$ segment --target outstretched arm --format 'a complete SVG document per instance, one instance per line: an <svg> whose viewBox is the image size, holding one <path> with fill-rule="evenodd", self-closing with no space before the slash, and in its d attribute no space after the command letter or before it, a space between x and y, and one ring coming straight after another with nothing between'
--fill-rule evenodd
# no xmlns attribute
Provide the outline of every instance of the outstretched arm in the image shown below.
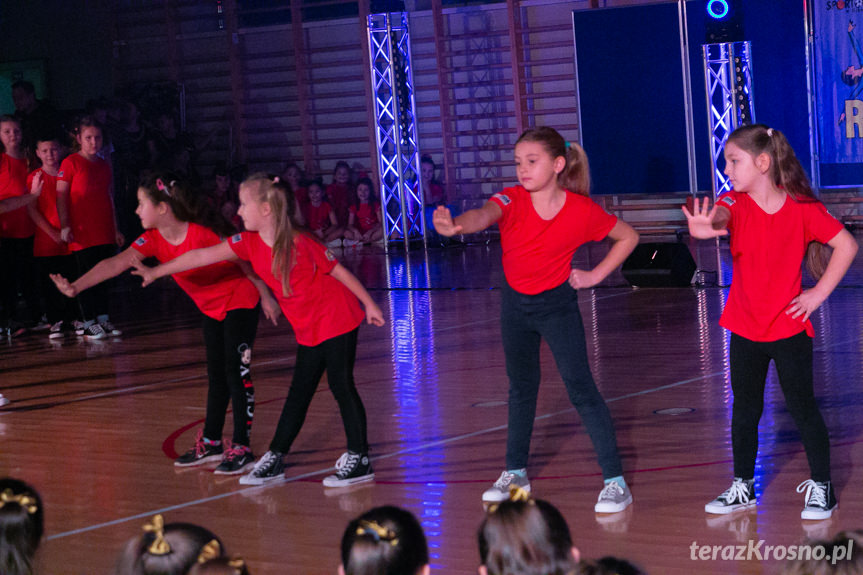
<svg viewBox="0 0 863 575"><path fill-rule="evenodd" d="M33 192L5 199L0 201L0 214L16 210L33 202L38 198L40 192Z"/></svg>
<svg viewBox="0 0 863 575"><path fill-rule="evenodd" d="M135 249L130 247L115 256L102 260L81 277L71 283L66 278L59 274L50 274L50 277L57 287L59 291L68 297L74 297L83 291L108 279L115 277L142 260L144 256Z"/></svg>
<svg viewBox="0 0 863 575"><path fill-rule="evenodd" d="M385 322L381 309L372 298L360 281L348 270L340 264L336 264L336 266L330 271L330 275L345 285L363 304L365 308L367 323L379 326L384 326Z"/></svg>
<svg viewBox="0 0 863 575"><path fill-rule="evenodd" d="M488 201L480 208L469 210L454 218L446 206L439 206L433 213L433 223L435 228L440 235L448 237L458 234L468 234L482 231L497 222L503 214L496 202Z"/></svg>
<svg viewBox="0 0 863 575"><path fill-rule="evenodd" d="M159 278L169 275L223 261L235 261L239 259L225 240L210 247L191 250L176 258L165 263L151 268L144 265L139 260L135 265L135 269L132 273L139 276L143 279L142 286L146 287Z"/></svg>
<svg viewBox="0 0 863 575"><path fill-rule="evenodd" d="M824 273L815 286L808 290L804 290L801 294L792 300L786 312L794 318L802 316L801 321L805 322L818 307L826 300L842 279L853 261L858 250L858 245L853 235L844 228L827 244L834 249Z"/></svg>
<svg viewBox="0 0 863 575"><path fill-rule="evenodd" d="M639 235L631 226L619 218L607 236L614 242L606 255L592 270L586 271L578 269L573 269L570 274L569 283L574 289L582 289L595 286L603 280L613 271L619 267L635 248L638 243Z"/></svg>
<svg viewBox="0 0 863 575"><path fill-rule="evenodd" d="M709 198L705 196L700 204L696 197L693 206L693 212L689 211L686 206L682 206L682 210L687 219L689 231L691 236L698 239L706 239L724 236L728 234L726 227L730 217L730 213L727 208L718 204L714 204L712 209L708 210L709 202Z"/></svg>

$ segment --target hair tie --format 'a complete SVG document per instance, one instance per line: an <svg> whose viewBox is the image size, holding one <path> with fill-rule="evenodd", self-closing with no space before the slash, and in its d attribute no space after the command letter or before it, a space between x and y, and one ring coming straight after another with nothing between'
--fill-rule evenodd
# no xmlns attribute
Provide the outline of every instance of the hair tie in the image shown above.
<svg viewBox="0 0 863 575"><path fill-rule="evenodd" d="M156 178L156 185L157 189L169 197L171 197L170 187L166 186L161 178ZM174 186L176 183L175 179L170 182L170 186Z"/></svg>
<svg viewBox="0 0 863 575"><path fill-rule="evenodd" d="M150 554L160 556L169 554L172 551L170 546L164 538L164 522L161 514L157 514L153 518L152 522L144 525L143 530L146 532L151 532L155 534L155 539L150 545L147 550Z"/></svg>
<svg viewBox="0 0 863 575"><path fill-rule="evenodd" d="M0 509L7 503L17 503L22 508L26 510L28 514L33 515L38 511L37 499L28 493L23 493L15 495L11 488L6 488L0 495Z"/></svg>
<svg viewBox="0 0 863 575"><path fill-rule="evenodd" d="M207 561L218 558L221 553L221 548L219 543L216 539L212 539L205 545L204 545L199 554L197 559L197 563L204 563Z"/></svg>
<svg viewBox="0 0 863 575"><path fill-rule="evenodd" d="M768 128L767 131L767 135L772 138L774 132L773 128Z"/></svg>
<svg viewBox="0 0 863 575"><path fill-rule="evenodd" d="M571 149L571 142L569 141L565 141L565 147L567 150Z"/></svg>
<svg viewBox="0 0 863 575"><path fill-rule="evenodd" d="M229 566L236 570L237 575L241 575L241 574L245 569L245 564L244 560L240 557L236 557L231 559L227 562Z"/></svg>
<svg viewBox="0 0 863 575"><path fill-rule="evenodd" d="M357 535L370 535L378 542L384 541L395 547L398 543L398 539L395 533L391 530L385 528L375 521L366 521L364 520L360 522L356 532Z"/></svg>
<svg viewBox="0 0 863 575"><path fill-rule="evenodd" d="M533 505L534 501L531 497L529 492L521 487L511 484L508 499L504 501L519 502L524 502ZM493 514L498 510L500 503L495 503L488 506L488 513Z"/></svg>
<svg viewBox="0 0 863 575"><path fill-rule="evenodd" d="M273 183L279 183L280 181L280 180L279 176L275 176L273 179Z"/></svg>

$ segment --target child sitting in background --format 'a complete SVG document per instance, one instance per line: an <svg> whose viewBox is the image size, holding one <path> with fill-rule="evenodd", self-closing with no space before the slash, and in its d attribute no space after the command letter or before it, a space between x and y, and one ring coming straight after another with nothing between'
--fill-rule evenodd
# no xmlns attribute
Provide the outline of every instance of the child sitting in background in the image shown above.
<svg viewBox="0 0 863 575"><path fill-rule="evenodd" d="M342 245L343 228L339 226L336 215L329 202L324 199L323 183L319 180L315 180L308 183L308 202L303 207L303 214L308 230L314 234L317 238L329 247L338 247Z"/></svg>
<svg viewBox="0 0 863 575"><path fill-rule="evenodd" d="M349 246L358 243L369 243L379 241L383 235L380 216L380 207L375 194L373 182L368 178L363 178L358 181L356 192L356 200L349 208L348 228L345 232L344 246Z"/></svg>
<svg viewBox="0 0 863 575"><path fill-rule="evenodd" d="M334 170L332 183L325 189L327 199L331 207L335 214L337 225L343 230L347 224L349 205L352 203L355 191L352 184L352 171L348 163L343 161L339 161Z"/></svg>
<svg viewBox="0 0 863 575"><path fill-rule="evenodd" d="M389 575L428 575L430 571L428 548L423 530L416 518L409 511L393 506L381 506L367 511L349 523L343 535L341 543L341 563L338 570L339 575L364 575L368 574Z"/></svg>
<svg viewBox="0 0 863 575"><path fill-rule="evenodd" d="M41 498L34 488L22 481L11 478L2 478L0 482L0 572L4 575L32 575L34 557L44 532L44 513Z"/></svg>

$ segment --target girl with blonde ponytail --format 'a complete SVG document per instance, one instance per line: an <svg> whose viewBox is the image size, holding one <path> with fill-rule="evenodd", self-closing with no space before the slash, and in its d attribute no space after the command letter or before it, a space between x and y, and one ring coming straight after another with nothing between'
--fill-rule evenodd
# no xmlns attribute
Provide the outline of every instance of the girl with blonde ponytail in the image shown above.
<svg viewBox="0 0 863 575"><path fill-rule="evenodd" d="M239 191L240 205L238 212L247 230L215 246L191 252L152 269L139 264L135 273L143 278L145 287L160 277L220 261L246 260L273 292L283 313L294 329L298 347L293 379L273 438L266 454L258 460L251 472L240 479L242 484L260 484L284 479L284 457L299 432L324 369L327 373L329 386L339 406L347 439L347 450L336 463L336 473L325 478L323 484L329 487L339 487L372 480L374 475L368 455L366 413L353 379L353 371L359 327L364 318L370 325L384 325L383 313L357 278L337 262L330 251L309 234L295 226L292 217L293 200L289 186L265 174L254 174L241 184Z"/></svg>

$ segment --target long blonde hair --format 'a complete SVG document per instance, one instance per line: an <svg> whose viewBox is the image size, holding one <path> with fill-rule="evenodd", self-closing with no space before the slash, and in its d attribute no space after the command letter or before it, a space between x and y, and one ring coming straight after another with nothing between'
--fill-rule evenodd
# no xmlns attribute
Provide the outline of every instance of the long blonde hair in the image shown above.
<svg viewBox="0 0 863 575"><path fill-rule="evenodd" d="M524 141L540 143L552 158L565 157L566 164L562 172L557 177L558 183L562 188L581 195L588 196L590 188L590 179L588 159L585 151L578 143L566 141L561 134L551 127L539 127L525 130L517 140L516 145Z"/></svg>
<svg viewBox="0 0 863 575"><path fill-rule="evenodd" d="M293 207L292 192L287 184L265 173L259 172L253 174L243 181L241 185L251 192L258 203L269 203L274 219L275 227L275 240L272 249L273 255L271 271L273 275L281 280L283 296L291 296L290 279L290 273L294 263L294 239L297 233L291 217L291 211Z"/></svg>

